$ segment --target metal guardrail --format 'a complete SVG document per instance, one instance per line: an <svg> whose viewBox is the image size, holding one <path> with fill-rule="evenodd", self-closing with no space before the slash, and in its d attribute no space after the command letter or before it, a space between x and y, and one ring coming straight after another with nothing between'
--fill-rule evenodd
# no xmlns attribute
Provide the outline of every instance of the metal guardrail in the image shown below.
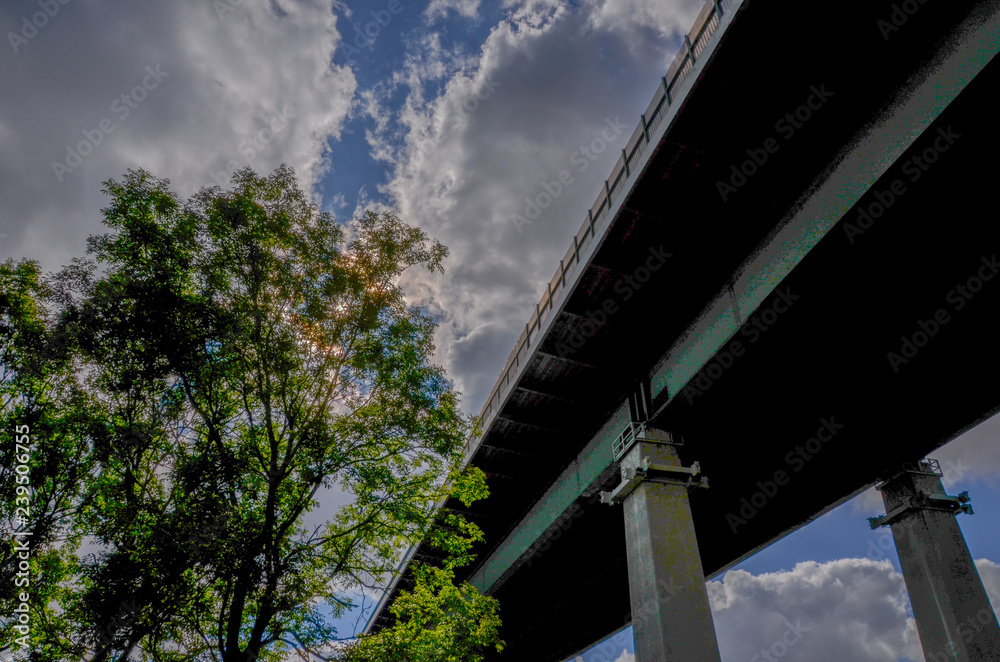
<svg viewBox="0 0 1000 662"><path fill-rule="evenodd" d="M932 474L939 477L943 477L943 472L940 466L939 460L930 458L927 458L919 464L927 464L927 471Z"/></svg>
<svg viewBox="0 0 1000 662"><path fill-rule="evenodd" d="M704 51L710 38L719 27L722 17L737 0L708 0L699 14L691 31L685 35L682 47L675 57L645 113L640 116L640 123L633 133L580 229L548 285L524 329L520 334L480 414L483 435L502 405L505 397L516 378L517 369L528 359L533 342L537 340L544 329L544 323L553 311L556 298L572 279L580 265L580 253L608 228L610 207L622 194L626 181L638 165L650 142L650 136L660 124L672 103L672 94L690 75L697 60ZM470 457L478 438L470 436L465 445L466 462Z"/></svg>
<svg viewBox="0 0 1000 662"><path fill-rule="evenodd" d="M619 435L612 443L612 453L615 461L620 460L626 449L630 447L636 435L636 423L630 423Z"/></svg>
<svg viewBox="0 0 1000 662"><path fill-rule="evenodd" d="M723 15L742 0L708 0L699 14L691 31L685 36L683 48L679 51L645 112L640 117L640 123L627 142L622 154L612 171L611 177L605 181L602 190L569 248L507 359L501 373L480 413L483 435L501 407L504 399L517 376L517 369L530 358L530 349L545 329L544 324L553 311L555 299L572 280L580 266L580 256L607 228L612 201L618 200L631 173L639 169L640 160L673 101L672 94L689 76L696 61L706 48L708 41L718 28ZM373 614L373 618L381 613L403 574L400 570L395 574L383 594ZM464 453L465 462L469 461L481 437L470 435L465 444ZM413 545L400 562L400 569L406 567L417 545ZM369 620L365 632L372 626L373 620ZM624 432L618 441L624 441Z"/></svg>

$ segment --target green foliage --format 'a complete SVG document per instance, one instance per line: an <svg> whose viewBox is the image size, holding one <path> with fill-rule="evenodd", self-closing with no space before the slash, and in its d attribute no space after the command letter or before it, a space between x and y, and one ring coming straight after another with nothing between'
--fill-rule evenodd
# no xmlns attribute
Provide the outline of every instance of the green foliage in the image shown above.
<svg viewBox="0 0 1000 662"><path fill-rule="evenodd" d="M283 166L266 178L246 169L234 176L232 190L204 189L185 203L169 190L169 183L140 170L105 184L112 203L103 211L109 233L89 239L88 257L44 278L33 261L0 264L0 359L3 371L0 483L4 523L12 522L14 425L30 424L35 445L31 459L33 660L280 660L290 654L322 654L337 635L327 619L348 609L347 591L383 579L396 568L401 550L426 537L444 552L443 566L420 568L416 590L394 606L412 660L471 660L497 640L496 602L454 582L454 568L471 560L469 549L483 534L456 514L436 514L433 507L450 494L468 504L489 494L480 471L460 471L461 452L470 424L460 413L457 394L440 368L432 364L434 321L404 301L399 277L414 265L439 271L448 250L389 213L368 213L344 227L319 211L297 187L293 171ZM331 513L316 514L320 497L333 489L349 493L351 502ZM9 573L17 561L7 535L0 549L0 570ZM13 597L6 581L0 588L0 610L9 615ZM13 623L0 617L0 631L8 642ZM373 636L356 649L378 644Z"/></svg>
<svg viewBox="0 0 1000 662"><path fill-rule="evenodd" d="M414 586L411 591L401 591L389 609L396 620L393 625L374 634L360 637L340 653L339 662L478 662L484 659L484 653L491 648L501 652L505 644L499 639L499 603L494 598L481 595L468 581L455 585L455 570L473 561L470 551L475 543L483 540L482 530L455 513L442 511L437 514L437 524L424 541L444 554L439 565L417 562L411 562ZM484 473L474 468L456 477L453 496L466 505L488 495Z"/></svg>
<svg viewBox="0 0 1000 662"><path fill-rule="evenodd" d="M499 640L499 627L498 604L494 598L480 595L476 589L467 583L455 586L454 568L414 564L415 586L412 591L401 593L390 609L397 620L393 626L371 636L363 637L344 650L338 659L344 662L478 662L484 659L483 653L492 646L501 651L504 645Z"/></svg>

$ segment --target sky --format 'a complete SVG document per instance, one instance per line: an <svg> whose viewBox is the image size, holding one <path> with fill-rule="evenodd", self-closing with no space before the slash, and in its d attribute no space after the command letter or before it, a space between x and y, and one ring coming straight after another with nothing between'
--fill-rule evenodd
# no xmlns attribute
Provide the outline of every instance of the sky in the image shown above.
<svg viewBox="0 0 1000 662"><path fill-rule="evenodd" d="M712 613L723 662L766 662L770 660L814 662L923 662L923 658L890 529L870 530L866 517L885 514L880 494L871 488L707 583ZM945 490L952 495L968 489L975 514L956 516L995 611L1000 607L1000 536L997 532L1000 510L1000 414L980 424L937 450L931 457L940 460ZM631 628L626 629L575 658L572 662L634 662Z"/></svg>
<svg viewBox="0 0 1000 662"><path fill-rule="evenodd" d="M436 357L464 394L465 411L477 414L523 325L592 203L702 4L697 0L384 0L335 2L310 0L176 0L156 3L115 0L3 0L0 11L0 259L30 257L52 271L84 252L86 236L101 232L102 182L140 167L169 180L185 198L203 186L227 183L231 172L247 165L266 173L287 162L320 207L345 222L367 209L391 209L452 249L444 275L415 274L406 284L411 301L427 306L439 320ZM865 493L762 552L708 585L725 662L751 659L780 640L791 616L807 614L815 626L781 654L781 660L922 661L894 551L879 532L868 531L865 516L882 513L877 494ZM936 454L950 470L948 488L971 491L977 515L960 517L970 548L995 601L1000 591L1000 540L989 528L1000 513L1000 423L989 421ZM519 228L513 219L565 169L574 177L537 219ZM626 630L601 648L581 655L583 662L631 660L631 632ZM612 135L606 150L581 163L573 154L599 136ZM355 620L344 620L342 633L348 636Z"/></svg>

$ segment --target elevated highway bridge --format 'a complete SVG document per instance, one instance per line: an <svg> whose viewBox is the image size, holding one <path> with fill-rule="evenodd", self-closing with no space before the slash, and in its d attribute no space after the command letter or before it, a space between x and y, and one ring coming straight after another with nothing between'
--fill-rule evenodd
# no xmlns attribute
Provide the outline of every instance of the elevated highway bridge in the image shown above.
<svg viewBox="0 0 1000 662"><path fill-rule="evenodd" d="M638 660L718 660L703 583L877 482L883 489L889 525L949 540L948 555L930 558L925 548L898 551L927 655L944 640L949 660L994 660L1000 637L995 620L972 645L949 640L954 621L986 597L977 575L953 576L968 555L953 515L968 504L944 493L925 456L1000 409L998 318L1000 291L996 90L1000 89L1000 2L926 0L786 4L762 0L708 1L523 331L483 411L483 435L469 440L466 460L487 473L492 496L466 511L488 538L465 577L501 602L506 660L558 662L633 621ZM405 569L386 593L367 629L389 623L388 605L411 580ZM951 611L930 616L923 604L944 599ZM418 545L408 560L434 556Z"/></svg>

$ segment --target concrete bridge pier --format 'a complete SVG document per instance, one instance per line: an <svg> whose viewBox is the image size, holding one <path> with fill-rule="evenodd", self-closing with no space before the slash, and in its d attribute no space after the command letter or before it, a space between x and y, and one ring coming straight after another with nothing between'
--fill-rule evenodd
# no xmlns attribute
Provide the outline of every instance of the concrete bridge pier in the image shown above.
<svg viewBox="0 0 1000 662"><path fill-rule="evenodd" d="M967 492L956 496L947 495L942 485L939 465L934 459L904 464L904 470L878 486L886 508L886 515L869 519L872 528L891 526L926 662L983 662L1000 659L1000 627L955 516L959 512L973 513Z"/></svg>
<svg viewBox="0 0 1000 662"><path fill-rule="evenodd" d="M616 449L616 458L620 461L622 482L613 492L601 494L606 503L623 505L624 511L631 610L637 662L721 662L687 491L692 487L708 485L700 475L698 466L682 467L674 444L668 433L636 426L634 439Z"/></svg>

